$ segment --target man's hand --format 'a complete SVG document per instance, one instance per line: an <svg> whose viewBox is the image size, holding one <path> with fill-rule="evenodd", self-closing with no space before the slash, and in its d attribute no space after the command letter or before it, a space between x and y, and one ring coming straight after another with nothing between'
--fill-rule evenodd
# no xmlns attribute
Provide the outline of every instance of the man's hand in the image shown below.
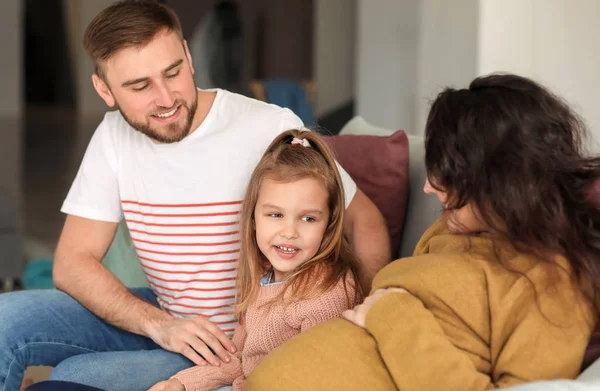
<svg viewBox="0 0 600 391"><path fill-rule="evenodd" d="M185 391L185 386L180 382L176 379L171 379L169 380L160 382L151 387L148 391Z"/></svg>
<svg viewBox="0 0 600 391"><path fill-rule="evenodd" d="M235 353L237 349L235 345L226 335L221 329L202 316L182 319L171 317L157 320L148 326L146 335L163 348L170 351L180 353L197 365L202 366L207 365L207 362L215 366L219 366L223 362L230 362L231 358L228 352Z"/></svg>
<svg viewBox="0 0 600 391"><path fill-rule="evenodd" d="M409 292L402 288L387 288L385 289L379 289L374 292L364 300L362 304L358 305L353 309L346 310L342 313L342 317L360 327L365 328L365 323L368 312L375 303L382 297L390 293L405 293L409 294Z"/></svg>

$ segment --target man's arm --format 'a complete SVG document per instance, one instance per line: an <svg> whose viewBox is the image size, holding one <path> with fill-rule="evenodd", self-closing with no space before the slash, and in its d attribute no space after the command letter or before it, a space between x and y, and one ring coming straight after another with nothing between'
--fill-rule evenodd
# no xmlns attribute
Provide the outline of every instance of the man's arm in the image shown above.
<svg viewBox="0 0 600 391"><path fill-rule="evenodd" d="M132 294L101 262L115 234L117 223L92 220L72 215L68 215L59 241L54 260L53 279L56 288L68 294L92 312L107 322L125 330L149 337L165 349L183 354L198 365L204 362L196 352L200 353L206 360L217 366L219 362L205 345L210 346L222 360L229 361L229 356L223 346L233 352L234 345L218 327L202 317L187 319L177 319Z"/></svg>
<svg viewBox="0 0 600 391"><path fill-rule="evenodd" d="M345 226L344 228L345 236L361 261L363 277L363 288L367 288L367 293L370 288L373 278L378 271L391 261L391 250L388 230L384 219L380 212L370 199L357 187L356 193L346 211Z"/></svg>
<svg viewBox="0 0 600 391"><path fill-rule="evenodd" d="M150 319L163 318L168 315L152 305L134 296L101 262L115 234L117 223L92 220L68 214L57 248L54 261L53 278L56 288L65 292L77 300L85 307L109 323L128 331L138 334L146 335L146 329Z"/></svg>

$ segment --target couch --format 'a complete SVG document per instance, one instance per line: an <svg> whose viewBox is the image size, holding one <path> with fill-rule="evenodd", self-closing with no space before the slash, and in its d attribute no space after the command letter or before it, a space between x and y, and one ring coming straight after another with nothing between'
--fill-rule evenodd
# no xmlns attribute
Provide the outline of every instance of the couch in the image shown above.
<svg viewBox="0 0 600 391"><path fill-rule="evenodd" d="M423 193L423 187L425 178L424 155L424 141L422 136L406 135L408 143L408 156L406 161L393 155L395 146L381 154L379 149L371 156L351 156L353 160L374 159L385 164L407 164L408 176L384 191L388 191L395 186L406 189L406 194L400 195L388 194L384 195L406 207L401 215L403 227L397 250L394 258L400 258L410 256L423 232L440 216L441 205L435 196L429 196ZM103 262L119 278L129 287L148 286L127 232L126 224L122 223L119 227L114 240ZM600 358L584 371L576 381L566 380L557 380L546 382L536 382L510 388L514 391L571 390L585 390L600 389ZM341 136L379 136L383 139L396 133L395 131L376 127L359 117L355 117L343 127L339 134ZM370 138L362 138L361 142L363 151L369 148ZM381 173L368 173L374 175L385 175L389 170ZM344 164L342 157L338 156L343 166ZM393 159L399 159L396 163Z"/></svg>

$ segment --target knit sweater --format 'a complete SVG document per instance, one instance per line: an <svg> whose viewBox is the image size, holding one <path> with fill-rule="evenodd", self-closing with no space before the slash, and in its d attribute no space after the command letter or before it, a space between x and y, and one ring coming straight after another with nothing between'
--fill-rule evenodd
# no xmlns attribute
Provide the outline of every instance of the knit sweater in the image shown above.
<svg viewBox="0 0 600 391"><path fill-rule="evenodd" d="M177 373L174 377L182 383L187 391L206 391L232 384L234 391L243 389L246 377L268 353L286 341L312 327L329 319L339 317L343 311L356 304L354 301L355 291L353 284L348 280L345 287L343 281L338 282L333 288L318 297L285 304L281 301L266 305L281 293L284 288L284 284L271 284L261 287L256 302L249 307L246 313L243 324L238 325L231 340L237 346L237 352L229 363L223 363L219 366L196 366Z"/></svg>
<svg viewBox="0 0 600 391"><path fill-rule="evenodd" d="M490 234L460 235L451 233L443 219L432 226L423 236L413 257L397 260L382 270L373 281L373 290L390 287L403 287L411 293L389 293L378 300L367 313L365 330L345 320L334 320L323 323L282 346L266 358L247 379L246 390L394 390L411 391L415 390L474 391L503 387L535 380L576 377L594 325L593 307L572 285L569 279L569 265L563 258L554 260L564 268L549 284L548 275L559 268L532 256L519 252L507 242L494 238Z"/></svg>

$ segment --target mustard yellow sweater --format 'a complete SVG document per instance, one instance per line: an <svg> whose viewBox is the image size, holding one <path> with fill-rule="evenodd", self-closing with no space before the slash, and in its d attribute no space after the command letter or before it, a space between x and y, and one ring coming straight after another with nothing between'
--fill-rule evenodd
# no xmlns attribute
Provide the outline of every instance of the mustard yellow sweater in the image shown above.
<svg viewBox="0 0 600 391"><path fill-rule="evenodd" d="M390 293L374 304L366 317L366 330L341 319L328 321L294 338L272 352L249 376L245 389L251 391L288 390L418 390L471 391L498 388L534 380L558 378L573 378L578 374L584 352L594 325L592 308L586 300L572 288L567 272L533 257L519 252L506 242L495 240L487 234L465 236L448 232L447 223L442 218L424 234L413 256L395 261L382 270L374 280L373 290L389 287L403 287L412 293ZM568 271L568 263L563 259L556 259L557 263Z"/></svg>

